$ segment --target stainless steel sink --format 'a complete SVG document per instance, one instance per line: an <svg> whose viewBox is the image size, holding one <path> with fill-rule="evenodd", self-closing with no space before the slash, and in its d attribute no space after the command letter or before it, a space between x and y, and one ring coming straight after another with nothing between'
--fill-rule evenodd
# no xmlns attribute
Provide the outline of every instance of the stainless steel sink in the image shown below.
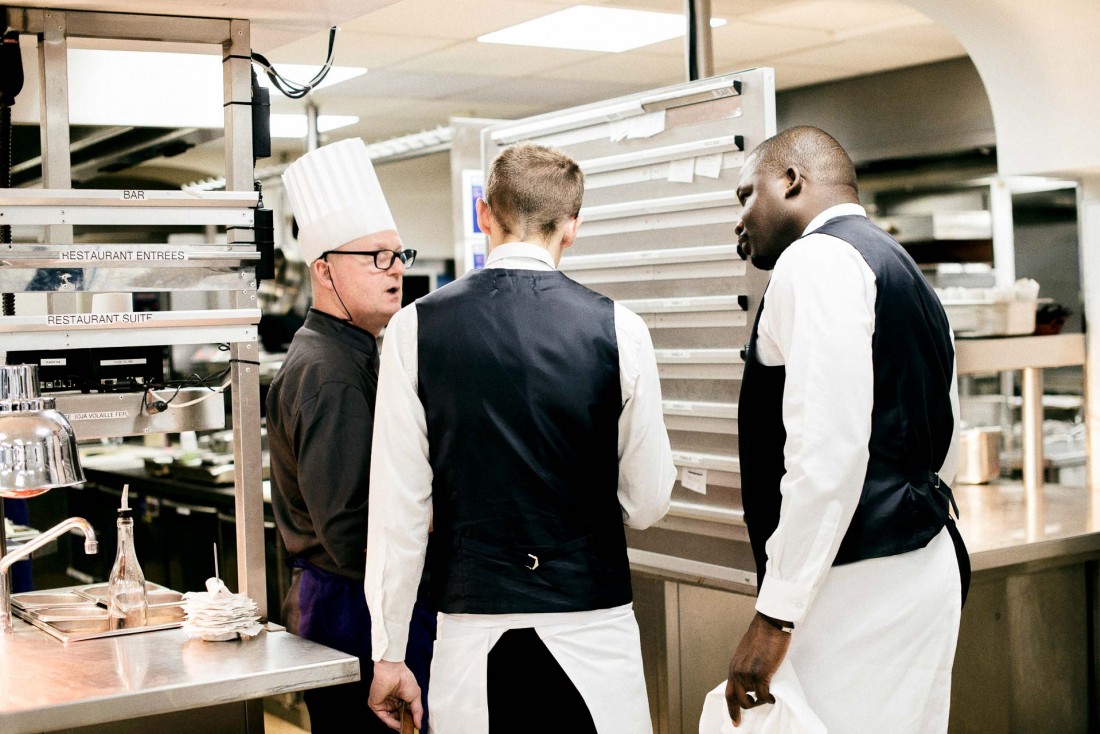
<svg viewBox="0 0 1100 734"><path fill-rule="evenodd" d="M149 604L146 625L112 630L105 597L106 584L100 584L45 592L29 592L13 595L12 600L15 615L64 643L181 627L185 615L181 593L155 584L147 584Z"/></svg>

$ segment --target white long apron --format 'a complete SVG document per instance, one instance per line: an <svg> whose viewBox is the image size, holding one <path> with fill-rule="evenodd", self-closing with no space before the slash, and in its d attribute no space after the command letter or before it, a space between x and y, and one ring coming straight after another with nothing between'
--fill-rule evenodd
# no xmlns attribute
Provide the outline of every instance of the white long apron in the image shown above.
<svg viewBox="0 0 1100 734"><path fill-rule="evenodd" d="M574 684L587 705L597 729L602 734L651 734L652 727L642 665L639 630L631 604L610 609L571 613L528 615L439 615L429 686L430 734L485 734L488 730L488 718L486 680L488 653L506 630L532 627ZM531 711L532 720L537 720L539 711ZM523 731L522 722L517 722L517 731Z"/></svg>
<svg viewBox="0 0 1100 734"><path fill-rule="evenodd" d="M730 725L724 696L725 680L707 695L699 729L700 734L945 734L948 726L952 665L955 653L960 616L960 582L954 545L945 527L925 548L895 556L867 560L831 568L806 618L795 628L787 657L773 681L772 691L778 703L744 711L740 728Z"/></svg>

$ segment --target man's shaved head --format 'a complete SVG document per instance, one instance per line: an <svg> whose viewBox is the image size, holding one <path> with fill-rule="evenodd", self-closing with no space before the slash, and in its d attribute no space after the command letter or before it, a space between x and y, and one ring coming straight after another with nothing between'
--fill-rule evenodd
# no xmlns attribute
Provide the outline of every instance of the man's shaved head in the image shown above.
<svg viewBox="0 0 1100 734"><path fill-rule="evenodd" d="M815 127L807 126L796 126L785 130L761 143L752 153L758 170L770 174L780 174L792 165L799 167L803 174L818 186L842 186L851 188L853 193L858 192L855 167L847 153L831 135Z"/></svg>
<svg viewBox="0 0 1100 734"><path fill-rule="evenodd" d="M858 204L858 191L854 166L849 156L832 136L815 127L800 126L787 129L760 143L753 151L742 168L736 194L743 208L735 229L742 252L760 269L770 270L788 246L802 235L815 216L831 207L847 203Z"/></svg>

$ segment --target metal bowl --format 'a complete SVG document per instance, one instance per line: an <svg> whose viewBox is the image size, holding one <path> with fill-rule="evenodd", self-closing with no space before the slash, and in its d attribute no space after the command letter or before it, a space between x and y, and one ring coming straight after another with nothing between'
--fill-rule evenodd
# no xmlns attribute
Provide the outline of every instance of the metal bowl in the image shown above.
<svg viewBox="0 0 1100 734"><path fill-rule="evenodd" d="M960 443L960 462L956 482L962 484L984 484L999 478L1001 469L1000 458L1002 435L1002 429L998 427L978 427L961 430Z"/></svg>

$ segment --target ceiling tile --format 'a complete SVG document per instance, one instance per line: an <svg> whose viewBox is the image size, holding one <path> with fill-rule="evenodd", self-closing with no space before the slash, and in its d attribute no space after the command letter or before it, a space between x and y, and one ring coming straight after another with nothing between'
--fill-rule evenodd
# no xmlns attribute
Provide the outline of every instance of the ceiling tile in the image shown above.
<svg viewBox="0 0 1100 734"><path fill-rule="evenodd" d="M578 81L595 81L616 82L627 78L637 80L655 86L661 86L686 80L686 65L683 58L664 55L659 56L635 52L628 52L619 54L606 54L594 59L538 73L539 78L559 79Z"/></svg>
<svg viewBox="0 0 1100 734"><path fill-rule="evenodd" d="M273 49L306 35L343 23L385 6L397 4L394 0L324 0L320 2L303 2L299 0L188 0L187 4L142 0L67 0L61 5L70 10L166 15L186 15L191 17L232 18L251 20L251 41L256 50ZM52 0L21 0L20 7L58 8L59 3Z"/></svg>
<svg viewBox="0 0 1100 734"><path fill-rule="evenodd" d="M874 42L863 39L859 41L848 41L782 56L781 61L840 69L861 74L933 62L961 55L956 48L935 49L895 42Z"/></svg>
<svg viewBox="0 0 1100 734"><path fill-rule="evenodd" d="M910 17L925 18L920 13L904 3L891 0L803 0L796 2L785 2L751 13L746 19L754 22L837 32L862 26L870 26L880 23Z"/></svg>
<svg viewBox="0 0 1100 734"><path fill-rule="evenodd" d="M475 41L455 44L445 49L421 55L396 66L397 71L420 73L435 73L442 68L453 74L478 74L488 76L515 77L539 73L543 71L609 55L593 52L557 49L539 49L533 52L529 49L508 45L481 43Z"/></svg>
<svg viewBox="0 0 1100 734"><path fill-rule="evenodd" d="M416 28L416 35L464 40L562 10L562 5L551 2L536 2L532 0L479 0L475 3L457 2L446 0L403 0L343 24L350 30L361 32L404 35L412 28Z"/></svg>
<svg viewBox="0 0 1100 734"><path fill-rule="evenodd" d="M711 0L711 17L720 18L730 21L761 9L774 8L777 4L777 0ZM594 2L586 0L585 4L599 5L606 7L613 7L680 14L685 14L685 0L598 0Z"/></svg>
<svg viewBox="0 0 1100 734"><path fill-rule="evenodd" d="M358 66L370 69L383 68L456 44L456 40L421 36L354 32L342 26L336 34L334 45L334 64L345 66ZM265 54L273 63L322 64L327 52L328 32L315 34Z"/></svg>
<svg viewBox="0 0 1100 734"><path fill-rule="evenodd" d="M598 82L590 81L579 84L575 81L562 79L514 79L501 81L463 95L463 99L472 101L528 103L539 105L546 110L563 109L591 102L608 99L650 88L646 80L633 79L628 82Z"/></svg>
<svg viewBox="0 0 1100 734"><path fill-rule="evenodd" d="M743 20L757 12L776 8L783 5L792 4L791 2L782 2L775 0L711 0L711 16L717 18L723 18L730 22L737 20Z"/></svg>
<svg viewBox="0 0 1100 734"><path fill-rule="evenodd" d="M777 91L830 81L852 75L840 69L797 63L785 60L758 60L758 61L732 67L721 66L716 63L716 74L731 73L749 68L772 67L775 71L775 81Z"/></svg>
<svg viewBox="0 0 1100 734"><path fill-rule="evenodd" d="M545 102L513 101L498 102L486 101L475 102L464 99L458 100L418 101L385 116L417 121L416 127L405 132L412 132L448 124L451 117L478 118L509 120L518 119L542 112L547 108Z"/></svg>
<svg viewBox="0 0 1100 734"><path fill-rule="evenodd" d="M423 102L412 98L382 97L372 96L366 99L362 96L348 97L323 95L324 90L316 94L312 101L316 104L319 114L373 116L384 114ZM279 95L271 98L271 110L272 114L305 114L307 100L294 100Z"/></svg>
<svg viewBox="0 0 1100 734"><path fill-rule="evenodd" d="M879 44L914 46L926 50L930 61L934 57L945 58L949 56L966 56L967 51L952 32L938 25L929 24L922 26L884 30L861 38L863 42Z"/></svg>
<svg viewBox="0 0 1100 734"><path fill-rule="evenodd" d="M781 54L818 46L831 40L828 32L816 29L803 29L740 21L712 30L712 47L715 60L728 64L739 60L743 61L777 56Z"/></svg>
<svg viewBox="0 0 1100 734"><path fill-rule="evenodd" d="M185 14L192 17L229 18L249 18L255 23L270 21L284 22L291 19L298 20L303 27L319 28L346 21L385 6L396 4L394 0L326 0L322 2L304 3L299 0L189 0L186 8L166 3L150 3L145 0L68 0L60 4L52 0L21 0L19 7L57 8L61 5L70 10L173 15Z"/></svg>
<svg viewBox="0 0 1100 734"><path fill-rule="evenodd" d="M318 92L333 96L358 97L365 99L376 97L406 97L428 100L453 96L495 83L498 78L487 76L452 74L442 72L422 74L387 70L374 71Z"/></svg>

